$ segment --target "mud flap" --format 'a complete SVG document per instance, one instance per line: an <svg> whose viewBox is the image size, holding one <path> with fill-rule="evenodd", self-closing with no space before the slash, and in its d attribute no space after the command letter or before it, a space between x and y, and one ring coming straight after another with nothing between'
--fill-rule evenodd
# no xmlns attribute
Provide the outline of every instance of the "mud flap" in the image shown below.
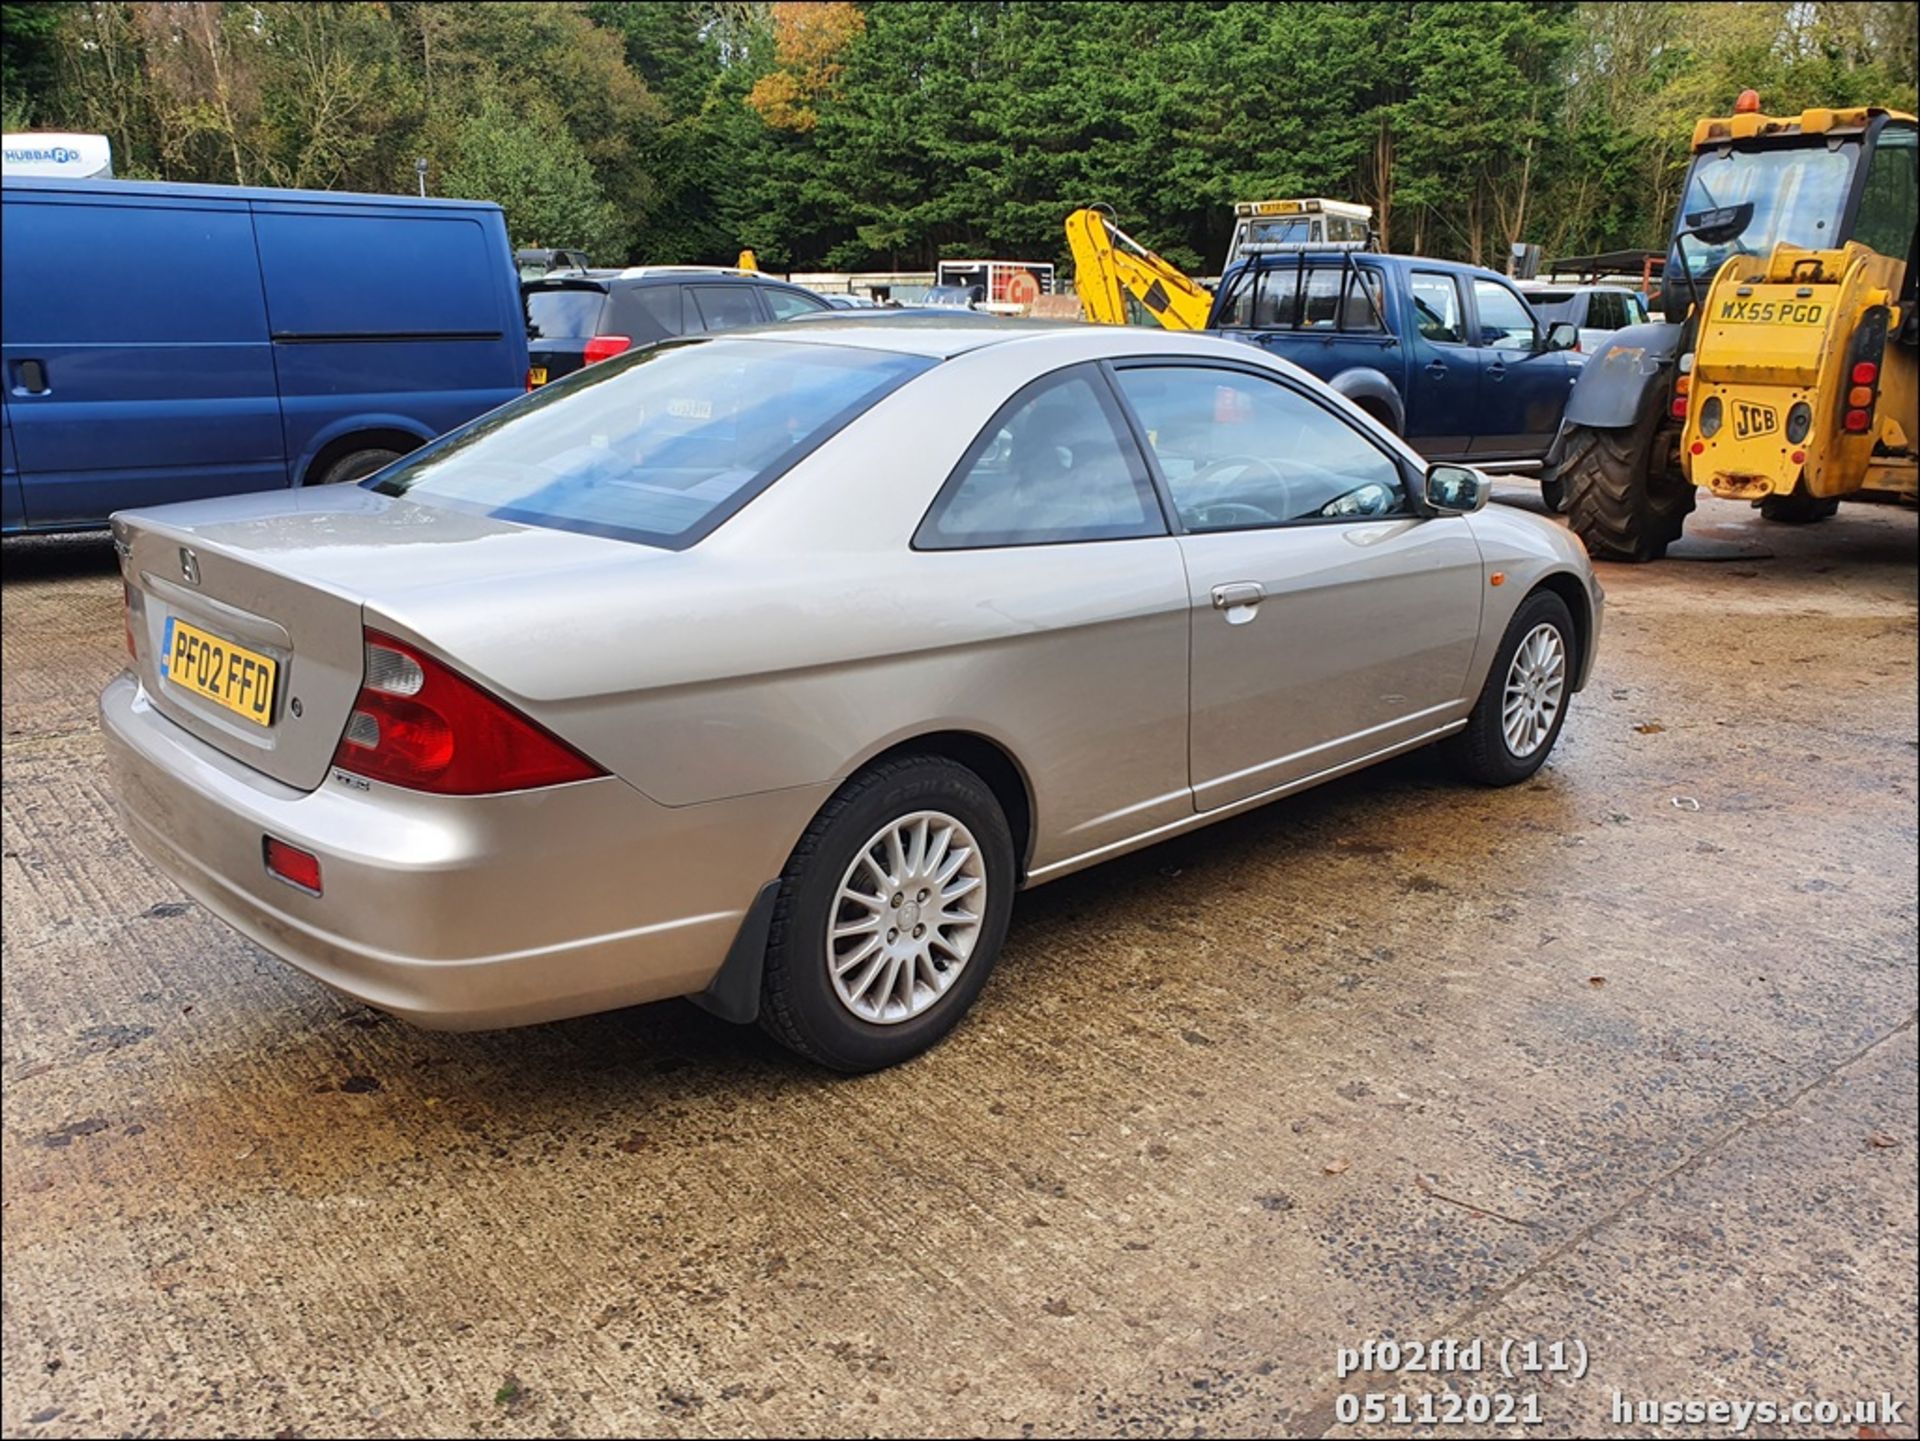
<svg viewBox="0 0 1920 1441"><path fill-rule="evenodd" d="M722 966L704 991L686 998L720 1019L741 1024L753 1023L759 1016L763 969L773 913L782 882L777 879L764 884L749 907Z"/></svg>

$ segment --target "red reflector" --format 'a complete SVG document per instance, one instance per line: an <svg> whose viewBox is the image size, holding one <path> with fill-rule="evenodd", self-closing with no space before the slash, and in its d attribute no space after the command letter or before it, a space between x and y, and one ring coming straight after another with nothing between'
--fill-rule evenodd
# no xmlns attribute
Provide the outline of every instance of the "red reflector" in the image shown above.
<svg viewBox="0 0 1920 1441"><path fill-rule="evenodd" d="M584 351L584 364L592 364L618 355L629 349L632 343L629 337L621 335L602 335L588 339Z"/></svg>
<svg viewBox="0 0 1920 1441"><path fill-rule="evenodd" d="M316 856L271 837L264 837L264 853L267 869L276 876L316 895L322 892L320 863Z"/></svg>
<svg viewBox="0 0 1920 1441"><path fill-rule="evenodd" d="M367 630L367 674L332 762L344 771L407 788L439 794L476 795L538 788L601 776L606 772L524 715L416 647L376 631Z"/></svg>
<svg viewBox="0 0 1920 1441"><path fill-rule="evenodd" d="M1846 432L1856 433L1863 433L1868 430L1870 417L1866 409L1849 409L1844 417L1843 428Z"/></svg>
<svg viewBox="0 0 1920 1441"><path fill-rule="evenodd" d="M1697 440L1691 444L1690 449L1691 453L1697 455L1702 454L1706 448L1704 442Z"/></svg>
<svg viewBox="0 0 1920 1441"><path fill-rule="evenodd" d="M1851 382L1856 385L1872 385L1877 378L1877 363L1872 361L1861 361L1854 364L1851 373Z"/></svg>
<svg viewBox="0 0 1920 1441"><path fill-rule="evenodd" d="M1791 460L1793 464L1798 465L1804 464L1806 457L1804 450L1795 450L1791 455Z"/></svg>

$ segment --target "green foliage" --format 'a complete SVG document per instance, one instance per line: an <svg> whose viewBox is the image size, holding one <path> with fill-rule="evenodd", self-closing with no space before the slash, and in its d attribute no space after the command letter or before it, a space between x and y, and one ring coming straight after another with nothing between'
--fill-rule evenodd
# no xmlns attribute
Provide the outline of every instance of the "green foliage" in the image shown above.
<svg viewBox="0 0 1920 1441"><path fill-rule="evenodd" d="M615 254L623 231L619 217L603 195L584 151L562 123L560 114L542 101L527 105L490 97L453 135L458 159L442 173L442 190L452 196L498 200L505 210L508 232L516 246L578 246L597 256Z"/></svg>
<svg viewBox="0 0 1920 1441"><path fill-rule="evenodd" d="M598 260L727 261L747 245L771 268L927 268L941 256L992 255L1065 260L1061 221L1073 206L1103 200L1139 239L1196 273L1219 269L1237 199L1318 194L1370 202L1392 248L1500 263L1515 240L1559 253L1663 244L1697 116L1727 112L1741 87L1757 87L1770 112L1867 101L1915 109L1917 39L1911 0L1377 0L1354 4L935 0L817 8L728 0L535 4L462 0L139 4L76 0L4 7L3 88L8 122L107 132L121 175L411 191L415 156L429 160L429 189L500 200L518 241L586 247Z"/></svg>
<svg viewBox="0 0 1920 1441"><path fill-rule="evenodd" d="M0 111L4 111L6 130L26 129L33 121L36 98L44 94L53 82L57 58L56 39L61 20L61 5L48 3L0 3Z"/></svg>

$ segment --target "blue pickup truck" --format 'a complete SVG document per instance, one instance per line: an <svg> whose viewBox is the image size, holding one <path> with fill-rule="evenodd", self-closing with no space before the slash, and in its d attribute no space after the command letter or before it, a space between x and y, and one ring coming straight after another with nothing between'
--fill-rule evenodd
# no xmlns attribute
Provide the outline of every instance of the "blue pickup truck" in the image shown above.
<svg viewBox="0 0 1920 1441"><path fill-rule="evenodd" d="M525 390L528 342L517 277L501 210L493 203L203 185L9 177L0 189L0 337L6 378L0 393L0 525L6 533L99 527L114 509L254 490L353 480Z"/></svg>
<svg viewBox="0 0 1920 1441"><path fill-rule="evenodd" d="M1208 329L1270 350L1322 379L1434 459L1463 461L1491 471L1538 472L1556 434L1564 406L1585 357L1574 352L1578 332L1569 324L1542 324L1510 280L1470 265L1328 245L1287 248L1249 258L1228 271L1217 289Z"/></svg>

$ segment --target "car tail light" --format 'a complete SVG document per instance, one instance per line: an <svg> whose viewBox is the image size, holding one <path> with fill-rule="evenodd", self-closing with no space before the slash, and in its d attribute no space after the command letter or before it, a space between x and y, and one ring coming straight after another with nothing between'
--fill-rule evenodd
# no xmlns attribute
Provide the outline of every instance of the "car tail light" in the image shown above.
<svg viewBox="0 0 1920 1441"><path fill-rule="evenodd" d="M1878 379L1890 322L1890 312L1887 306L1872 306L1862 312L1850 349L1846 372L1850 385L1843 389L1840 406L1842 431L1853 434L1865 434L1873 430L1873 414L1878 396Z"/></svg>
<svg viewBox="0 0 1920 1441"><path fill-rule="evenodd" d="M604 775L605 771L527 717L419 649L371 629L365 633L365 678L332 763L343 771L407 788L439 794L476 795L552 786Z"/></svg>
<svg viewBox="0 0 1920 1441"><path fill-rule="evenodd" d="M632 343L629 337L621 335L601 335L590 338L587 342L584 351L584 363L589 365L618 355L628 350Z"/></svg>
<svg viewBox="0 0 1920 1441"><path fill-rule="evenodd" d="M269 836L263 838L263 853L266 866L271 874L299 888L316 895L323 894L319 857Z"/></svg>

